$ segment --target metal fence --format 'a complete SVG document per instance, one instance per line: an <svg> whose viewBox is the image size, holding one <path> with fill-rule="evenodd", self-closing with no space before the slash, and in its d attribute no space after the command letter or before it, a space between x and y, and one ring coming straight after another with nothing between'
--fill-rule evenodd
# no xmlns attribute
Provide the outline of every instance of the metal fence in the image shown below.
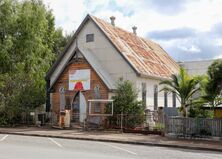
<svg viewBox="0 0 222 159"><path fill-rule="evenodd" d="M81 114L76 115L76 113L73 118L73 114L68 118L64 117L64 120L68 120L71 122L69 123L71 128L80 128L80 127L84 130L90 130L95 129L93 130L108 129L130 130L145 131L143 130L150 131L162 131L163 129L163 122L164 120L161 114L160 114L156 111L150 111L144 114L116 114L111 116L101 115L90 115L82 114L86 117L84 121L85 122L78 122L79 119L81 119ZM59 122L61 122L60 115L57 113L51 113L51 121L52 126L60 126ZM67 121L64 121L64 125L66 125Z"/></svg>
<svg viewBox="0 0 222 159"><path fill-rule="evenodd" d="M116 114L112 116L87 116L86 122L85 123L85 127L87 130L94 129L115 129L125 131L139 132L142 131L162 131L163 129L163 118L156 112L150 112L147 114Z"/></svg>
<svg viewBox="0 0 222 159"><path fill-rule="evenodd" d="M175 135L179 137L194 137L194 138L198 137L202 138L203 137L208 137L212 136L217 137L222 137L222 119L214 119L196 118L192 118L174 117L168 117L166 118L165 119L165 133Z"/></svg>
<svg viewBox="0 0 222 159"><path fill-rule="evenodd" d="M10 116L5 117L3 116L0 120L1 120L0 123L0 127L4 127L13 126L11 127L17 126L30 125L34 125L34 121L35 121L34 117L31 113L30 115L31 112L30 112L26 111L28 112L23 112L19 114L19 113L15 115L14 114Z"/></svg>

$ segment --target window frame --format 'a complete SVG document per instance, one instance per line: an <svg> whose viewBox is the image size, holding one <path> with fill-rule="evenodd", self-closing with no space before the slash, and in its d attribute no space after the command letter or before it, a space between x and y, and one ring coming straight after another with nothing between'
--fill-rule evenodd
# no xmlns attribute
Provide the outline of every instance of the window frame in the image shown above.
<svg viewBox="0 0 222 159"><path fill-rule="evenodd" d="M93 42L94 42L95 38L93 33L89 33L91 34L86 34L86 43Z"/></svg>
<svg viewBox="0 0 222 159"><path fill-rule="evenodd" d="M158 85L156 85L158 84L154 85L154 110L157 110L158 108Z"/></svg>
<svg viewBox="0 0 222 159"><path fill-rule="evenodd" d="M147 91L147 86L146 82L142 82L141 84L142 88L142 99L143 105L144 103L146 107L146 105Z"/></svg>
<svg viewBox="0 0 222 159"><path fill-rule="evenodd" d="M176 105L176 93L174 91L172 94L172 105L175 109Z"/></svg>
<svg viewBox="0 0 222 159"><path fill-rule="evenodd" d="M168 92L166 91L164 91L164 107L168 107Z"/></svg>

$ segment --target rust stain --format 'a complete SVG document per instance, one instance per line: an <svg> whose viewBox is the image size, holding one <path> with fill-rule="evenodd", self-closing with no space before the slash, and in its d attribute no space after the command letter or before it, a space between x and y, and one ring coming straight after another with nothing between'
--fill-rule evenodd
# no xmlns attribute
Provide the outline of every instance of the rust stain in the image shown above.
<svg viewBox="0 0 222 159"><path fill-rule="evenodd" d="M121 53L130 63L138 72L144 75L153 76L163 78L170 78L172 74L174 74L178 73L179 67L179 66L167 53L160 45L150 40L145 39L138 36L132 33L115 26L115 27L108 23L96 17L92 16L93 19L100 27L118 49Z"/></svg>

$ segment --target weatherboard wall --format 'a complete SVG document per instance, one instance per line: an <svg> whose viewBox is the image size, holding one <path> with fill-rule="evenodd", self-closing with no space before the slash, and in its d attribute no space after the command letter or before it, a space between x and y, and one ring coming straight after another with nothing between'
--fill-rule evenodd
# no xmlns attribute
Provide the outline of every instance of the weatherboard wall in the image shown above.
<svg viewBox="0 0 222 159"><path fill-rule="evenodd" d="M104 35L100 29L91 21L88 21L85 25L80 32L78 36L78 48L79 46L83 52L85 49L90 50L101 64L107 71L114 81L116 81L121 77L125 78L123 79L128 79L135 82L136 78L136 75L134 71L129 65L126 61L114 47L110 42ZM86 43L86 35L89 34L94 34L94 40L95 41Z"/></svg>
<svg viewBox="0 0 222 159"><path fill-rule="evenodd" d="M83 90L83 95L84 95L87 101L89 100L87 99L95 99L94 88L94 87L98 85L100 88L101 99L107 99L108 97L108 89L103 82L96 73L93 68L89 65L87 61L83 60L83 62L81 62L73 63L67 66L56 82L53 89L54 90L52 94L51 92L52 99L51 104L52 102L52 111L56 113L59 113L60 107L60 98L59 89L60 87L64 87L66 91L66 96L68 96L71 98L73 97L76 92L77 91L70 91L68 90L69 80L69 70L73 70L90 69L90 90L84 91Z"/></svg>

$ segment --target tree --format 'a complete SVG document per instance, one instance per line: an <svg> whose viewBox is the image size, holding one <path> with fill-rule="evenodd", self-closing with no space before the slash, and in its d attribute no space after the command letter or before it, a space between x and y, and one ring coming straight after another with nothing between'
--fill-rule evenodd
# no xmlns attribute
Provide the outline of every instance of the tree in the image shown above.
<svg viewBox="0 0 222 159"><path fill-rule="evenodd" d="M199 85L199 81L194 78L190 77L187 73L183 68L180 68L180 71L178 75L172 75L172 78L169 80L163 80L160 84L165 86L159 91L166 91L170 92L175 93L181 104L181 108L180 108L182 112L184 117L188 116L187 115L186 107L190 105L191 103L192 95L200 89L198 83Z"/></svg>
<svg viewBox="0 0 222 159"><path fill-rule="evenodd" d="M61 55L61 51L63 51L66 44L68 44L70 42L71 38L74 33L69 34L65 34L65 36L63 36L63 30L60 28L58 28L55 34L55 44L53 50L54 54L55 52L57 57L60 53Z"/></svg>
<svg viewBox="0 0 222 159"><path fill-rule="evenodd" d="M194 77L195 79L199 81L200 90L195 95L194 100L193 98L191 105L190 103L189 112L189 117L195 118L193 117L202 118L211 118L212 116L212 112L208 110L204 109L204 104L205 102L201 97L205 91L204 89L206 84L208 81L208 77L205 75L198 75Z"/></svg>
<svg viewBox="0 0 222 159"><path fill-rule="evenodd" d="M59 52L63 49L65 42L62 42L58 39L63 39L62 30L55 27L54 17L51 10L45 7L45 6L41 0L26 0L22 1L18 0L1 0L0 3L0 97L0 115L8 117L8 122L14 120L18 116L20 112L28 109L32 109L40 105L45 103L45 82L44 77L49 68Z"/></svg>
<svg viewBox="0 0 222 159"><path fill-rule="evenodd" d="M222 104L222 61L221 59L219 60L215 60L209 67L207 72L208 78L208 80L204 86L203 85L204 91L202 97L201 97L203 101L213 107L215 107L221 104Z"/></svg>
<svg viewBox="0 0 222 159"><path fill-rule="evenodd" d="M117 83L117 88L115 94L116 95L111 98L114 100L114 113L113 111L114 117L110 117L111 123L112 121L115 125L116 123L117 116L121 117L120 116L122 113L124 117L124 122L126 126L133 127L137 125L137 124L141 124L143 121L143 119L145 107L141 102L137 100L138 95L137 92L133 86L132 82L131 82L128 80L124 80L121 77Z"/></svg>

